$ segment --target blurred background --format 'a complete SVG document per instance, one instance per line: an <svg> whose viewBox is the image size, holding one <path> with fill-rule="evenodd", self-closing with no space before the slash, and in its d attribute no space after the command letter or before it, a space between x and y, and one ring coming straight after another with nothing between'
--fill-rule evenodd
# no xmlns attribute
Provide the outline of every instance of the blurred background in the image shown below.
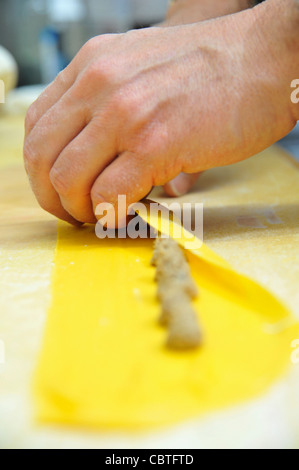
<svg viewBox="0 0 299 470"><path fill-rule="evenodd" d="M134 28L146 27L159 22L164 18L167 8L168 0L0 0L0 70L2 61L8 70L2 70L2 79L6 72L5 82L7 91L17 85L19 88L7 95L6 113L15 114L23 112L42 90L44 86L52 81L60 70L64 68L74 56L80 48L89 38L99 34L114 32L122 32ZM298 127L280 143L299 158L299 135ZM9 58L7 51L11 54Z"/></svg>
<svg viewBox="0 0 299 470"><path fill-rule="evenodd" d="M65 66L73 57L84 43L91 37L99 34L113 32L123 32L132 28L148 26L163 19L167 8L167 0L0 0L0 44L10 51L17 61L19 68L19 85L26 85L40 83L47 83L53 79L52 75L58 71L55 67L60 68Z"/></svg>

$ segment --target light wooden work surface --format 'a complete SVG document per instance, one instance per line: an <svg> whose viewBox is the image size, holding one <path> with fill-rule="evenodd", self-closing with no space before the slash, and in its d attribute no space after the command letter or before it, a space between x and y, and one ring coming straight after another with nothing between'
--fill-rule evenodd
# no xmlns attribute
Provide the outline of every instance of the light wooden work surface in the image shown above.
<svg viewBox="0 0 299 470"><path fill-rule="evenodd" d="M252 402L201 420L168 431L141 436L119 435L97 435L36 427L31 418L30 381L40 346L45 318L50 299L50 280L56 241L56 220L39 208L31 192L21 161L23 133L23 120L19 118L1 118L0 126L0 339L5 345L5 363L0 365L0 447L136 447L144 447L283 446L299 446L299 408L297 398L299 394L299 365L290 366L290 372L264 396ZM273 147L247 161L228 167L211 170L202 175L195 190L179 200L204 202L204 241L214 250L226 259L237 269L258 281L282 299L299 318L299 246L299 168L293 160L277 147ZM153 197L163 198L161 190L155 189Z"/></svg>

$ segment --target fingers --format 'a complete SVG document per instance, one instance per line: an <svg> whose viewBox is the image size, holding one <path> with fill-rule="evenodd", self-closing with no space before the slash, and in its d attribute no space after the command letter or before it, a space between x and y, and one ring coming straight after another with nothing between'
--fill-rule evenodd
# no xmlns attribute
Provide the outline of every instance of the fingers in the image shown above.
<svg viewBox="0 0 299 470"><path fill-rule="evenodd" d="M41 118L51 107L57 103L60 99L69 89L73 85L75 78L73 74L69 70L65 70L60 73L52 83L47 87L37 100L32 104L27 113L25 121L25 138L27 137Z"/></svg>
<svg viewBox="0 0 299 470"><path fill-rule="evenodd" d="M153 185L152 176L143 159L130 152L125 152L116 159L99 175L94 184L91 191L91 197L94 214L98 205L104 202L113 203L116 216L116 226L121 227L126 226L126 216L128 207L133 203L139 201L149 193ZM122 207L117 206L118 195L126 195L126 204Z"/></svg>
<svg viewBox="0 0 299 470"><path fill-rule="evenodd" d="M65 220L74 220L65 210L62 206L59 197L52 184L49 175L52 167L58 156L69 142L73 140L86 124L87 116L80 103L72 102L70 98L67 94L41 118L29 136L25 139L24 150L24 158L25 166L33 190L41 206L46 210L56 216Z"/></svg>
<svg viewBox="0 0 299 470"><path fill-rule="evenodd" d="M127 210L130 205L141 200L151 191L153 184L153 176L149 169L153 166L151 162L147 163L143 158L130 152L125 152L116 159L99 175L94 184L91 191L91 197L93 209L95 215L98 204L104 203L110 203L114 206L114 210L116 218L114 226L123 227L126 223ZM185 193L190 189L201 173L191 174L182 173L165 185L169 195L174 196ZM126 195L126 204L119 207L117 203L119 195Z"/></svg>
<svg viewBox="0 0 299 470"><path fill-rule="evenodd" d="M65 147L54 164L50 172L50 179L53 186L59 195L63 208L76 219L82 222L95 223L96 219L94 213L90 195L92 187L99 174L103 172L109 163L115 158L116 152L114 141L110 136L106 129L98 121L92 120L84 129L69 145ZM108 184L114 186L114 180L110 180Z"/></svg>
<svg viewBox="0 0 299 470"><path fill-rule="evenodd" d="M83 225L79 221L75 219L62 207L60 199L57 193L54 191L52 186L48 178L43 182L43 191L40 195L37 188L34 188L34 184L31 180L29 174L29 180L38 201L41 207L46 211L54 215L60 219L70 223L75 226ZM46 193L47 197L44 197Z"/></svg>
<svg viewBox="0 0 299 470"><path fill-rule="evenodd" d="M192 187L196 182L201 172L200 172L192 174L182 173L181 173L175 178L169 182L164 185L163 188L167 195L171 196L172 197L178 197L187 193Z"/></svg>
<svg viewBox="0 0 299 470"><path fill-rule="evenodd" d="M42 116L29 136L25 138L24 150L25 156L25 167L32 171L40 169L32 165L33 156L31 150L41 158L36 163L42 166L51 167L59 154L63 149L86 125L90 118L90 113L84 104L73 99L71 91L66 94L50 109ZM29 158L26 158L28 149Z"/></svg>

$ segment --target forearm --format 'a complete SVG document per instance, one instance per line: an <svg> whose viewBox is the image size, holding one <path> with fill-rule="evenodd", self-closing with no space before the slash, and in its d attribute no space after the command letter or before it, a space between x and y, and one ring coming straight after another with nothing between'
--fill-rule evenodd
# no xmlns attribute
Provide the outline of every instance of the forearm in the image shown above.
<svg viewBox="0 0 299 470"><path fill-rule="evenodd" d="M170 26L195 23L201 21L223 16L241 11L252 6L251 0L175 0L171 2L165 21L162 25Z"/></svg>

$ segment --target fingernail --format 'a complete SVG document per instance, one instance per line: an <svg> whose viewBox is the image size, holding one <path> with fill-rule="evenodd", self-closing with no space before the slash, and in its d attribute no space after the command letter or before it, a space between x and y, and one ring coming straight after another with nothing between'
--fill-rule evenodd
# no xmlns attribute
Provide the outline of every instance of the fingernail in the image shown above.
<svg viewBox="0 0 299 470"><path fill-rule="evenodd" d="M178 197L185 194L188 190L190 187L190 179L188 175L180 174L173 180L169 183L170 188L174 195Z"/></svg>

